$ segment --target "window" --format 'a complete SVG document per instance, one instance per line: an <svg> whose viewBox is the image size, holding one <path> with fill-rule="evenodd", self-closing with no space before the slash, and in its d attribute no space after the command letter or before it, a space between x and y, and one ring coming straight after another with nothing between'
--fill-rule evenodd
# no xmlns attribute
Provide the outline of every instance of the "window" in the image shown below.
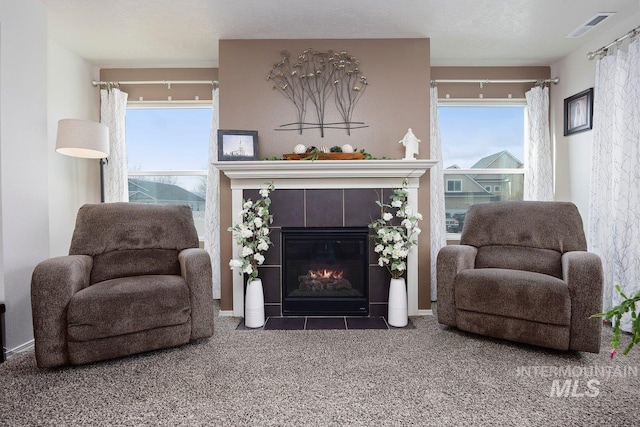
<svg viewBox="0 0 640 427"><path fill-rule="evenodd" d="M192 105L176 107L173 105L145 106L131 105L127 108L126 121L126 141L127 151L129 196L130 202L147 203L186 204L192 208L194 219L199 235L204 235L204 218L209 146L212 114L210 106Z"/></svg>
<svg viewBox="0 0 640 427"><path fill-rule="evenodd" d="M444 168L446 225L449 239L457 239L462 228L467 210L471 204L507 200L522 200L524 187L524 135L526 115L526 104L524 100L498 102L490 100L467 101L463 103L456 101L440 100L438 110Z"/></svg>
<svg viewBox="0 0 640 427"><path fill-rule="evenodd" d="M460 180L447 180L447 192L461 192L462 190L462 181Z"/></svg>

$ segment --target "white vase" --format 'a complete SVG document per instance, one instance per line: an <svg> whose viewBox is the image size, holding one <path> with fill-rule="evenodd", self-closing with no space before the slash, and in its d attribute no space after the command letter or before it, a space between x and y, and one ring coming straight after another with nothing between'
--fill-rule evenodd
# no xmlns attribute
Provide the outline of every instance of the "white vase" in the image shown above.
<svg viewBox="0 0 640 427"><path fill-rule="evenodd" d="M249 281L246 289L245 300L245 326L249 328L259 328L265 325L264 299L263 288L261 279L257 278Z"/></svg>
<svg viewBox="0 0 640 427"><path fill-rule="evenodd" d="M390 282L388 305L388 317L387 321L389 325L396 327L403 327L407 326L408 322L407 291L404 278L394 279L392 278Z"/></svg>

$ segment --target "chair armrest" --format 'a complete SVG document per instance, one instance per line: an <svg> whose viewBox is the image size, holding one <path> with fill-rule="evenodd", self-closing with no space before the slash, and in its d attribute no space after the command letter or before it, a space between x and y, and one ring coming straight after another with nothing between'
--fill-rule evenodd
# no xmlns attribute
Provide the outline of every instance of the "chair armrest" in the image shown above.
<svg viewBox="0 0 640 427"><path fill-rule="evenodd" d="M91 269L93 262L92 257L85 255L71 255L52 258L39 263L33 271L31 283L31 294L32 314L35 343L35 350L37 365L41 368L68 365L67 328L67 311L69 303L75 293L89 286Z"/></svg>
<svg viewBox="0 0 640 427"><path fill-rule="evenodd" d="M602 322L601 318L590 318L590 316L602 311L603 273L600 257L596 254L582 251L572 251L563 254L562 259L563 280L567 283L571 300L570 349L598 353L600 349Z"/></svg>
<svg viewBox="0 0 640 427"><path fill-rule="evenodd" d="M440 249L437 258L437 310L438 320L440 323L452 326L456 326L455 302L454 293L454 281L456 277L461 271L474 268L477 248L473 246L463 245L450 245Z"/></svg>
<svg viewBox="0 0 640 427"><path fill-rule="evenodd" d="M181 270L181 274L188 286L190 291L191 315L191 340L213 336L214 326L214 306L212 286L212 270L210 257L206 250L197 248L189 248L181 251L178 255Z"/></svg>

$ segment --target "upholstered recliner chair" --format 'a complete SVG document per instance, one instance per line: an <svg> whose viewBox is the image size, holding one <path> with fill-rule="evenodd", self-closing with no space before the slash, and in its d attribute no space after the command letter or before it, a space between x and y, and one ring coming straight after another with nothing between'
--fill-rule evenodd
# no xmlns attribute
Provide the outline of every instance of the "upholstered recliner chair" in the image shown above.
<svg viewBox="0 0 640 427"><path fill-rule="evenodd" d="M439 322L468 332L556 349L599 352L602 320L589 317L602 310L602 265L599 256L588 252L581 217L574 204L563 202L498 202L472 205L467 212L459 245L453 245L442 248L437 257L437 313Z"/></svg>
<svg viewBox="0 0 640 427"><path fill-rule="evenodd" d="M190 208L186 206L124 203L85 204L79 210L68 256L55 257L41 262L32 275L31 293L37 366L41 368L81 364L184 344L213 334L214 313L210 256L200 247Z"/></svg>

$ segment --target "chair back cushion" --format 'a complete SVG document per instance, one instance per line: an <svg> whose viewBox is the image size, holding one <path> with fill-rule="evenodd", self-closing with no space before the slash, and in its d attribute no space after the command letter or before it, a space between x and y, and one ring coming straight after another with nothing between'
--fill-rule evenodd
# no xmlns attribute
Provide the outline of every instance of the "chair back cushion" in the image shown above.
<svg viewBox="0 0 640 427"><path fill-rule="evenodd" d="M70 255L88 255L93 257L93 265L90 282L91 284L115 278L140 275L163 274L180 274L178 252L187 248L198 248L199 242L190 207L180 205L158 205L131 203L104 203L102 204L88 204L81 207L78 213L70 249Z"/></svg>
<svg viewBox="0 0 640 427"><path fill-rule="evenodd" d="M581 218L575 204L567 202L546 202L518 201L516 202L500 202L477 204L470 207L466 215L460 243L478 247L475 268L502 268L536 272L562 278L561 256L567 251L586 251L587 247Z"/></svg>

